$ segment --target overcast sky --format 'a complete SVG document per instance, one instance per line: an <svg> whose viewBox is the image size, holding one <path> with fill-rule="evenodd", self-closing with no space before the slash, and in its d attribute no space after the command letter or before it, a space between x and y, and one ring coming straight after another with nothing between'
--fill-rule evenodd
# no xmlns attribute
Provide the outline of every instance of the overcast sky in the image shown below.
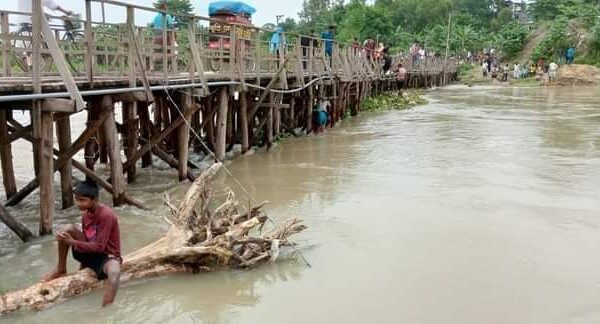
<svg viewBox="0 0 600 324"><path fill-rule="evenodd" d="M285 17L291 17L297 20L298 14L301 10L302 0L247 0L245 2L255 7L257 11L253 18L253 23L259 27L267 23L276 23L276 15L285 15ZM106 5L105 17L108 22L125 22L126 13L124 8ZM55 0L58 4L67 8L85 15L85 0ZM203 16L207 16L208 6L209 1L203 0L191 0L196 15ZM143 25L151 21L155 13L136 10L136 25ZM32 1L30 0L2 0L2 10L17 11L18 5L18 1ZM100 4L94 2L92 5L92 14L95 21L100 21L102 18L102 12ZM153 0L120 0L120 2L136 4L136 5L152 7Z"/></svg>

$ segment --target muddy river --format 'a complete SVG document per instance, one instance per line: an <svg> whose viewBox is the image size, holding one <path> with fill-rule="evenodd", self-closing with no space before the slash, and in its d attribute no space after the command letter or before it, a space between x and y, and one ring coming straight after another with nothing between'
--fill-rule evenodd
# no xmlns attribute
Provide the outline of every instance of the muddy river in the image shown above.
<svg viewBox="0 0 600 324"><path fill-rule="evenodd" d="M471 88L456 87L427 93L430 104L405 111L364 114L318 136L289 139L273 150L235 159L229 167L256 200L270 200L269 215L278 221L294 215L304 218L310 229L296 238L312 268L299 261L283 261L247 271L224 271L210 274L169 276L123 284L114 306L100 309L101 290L39 312L22 313L0 318L0 322L47 323L471 323L600 323L600 108L597 88ZM168 228L163 219L162 192L168 191L176 198L183 194L187 185L177 185L175 171L157 168L141 171L139 182L128 190L153 210L147 213L128 207L115 209L120 217L124 253L157 239ZM0 292L30 285L54 266L56 246L50 238L24 245L4 227L0 227ZM27 183L31 174L30 147L20 143L15 149L19 186ZM36 197L9 210L37 231ZM78 209L57 212L55 224L79 221Z"/></svg>

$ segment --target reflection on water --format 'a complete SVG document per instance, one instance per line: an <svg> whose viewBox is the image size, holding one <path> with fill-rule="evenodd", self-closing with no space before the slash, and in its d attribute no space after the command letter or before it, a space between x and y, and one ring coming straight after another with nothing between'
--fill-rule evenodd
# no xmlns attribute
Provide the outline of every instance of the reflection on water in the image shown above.
<svg viewBox="0 0 600 324"><path fill-rule="evenodd" d="M98 307L101 291L83 296L43 312L11 315L14 321L54 323L88 321L126 323L582 323L600 323L600 232L600 115L596 88L464 88L456 87L429 93L430 105L407 111L366 114L320 136L292 139L270 151L239 158L229 166L256 200L270 200L269 215L278 221L288 216L304 217L310 229L298 238L302 245L314 247L303 251L313 267L309 268L301 262L281 262L248 271L229 271L196 275L181 275L129 283L120 291L116 305L105 310ZM183 194L187 186L175 184L173 171L145 170L132 192L153 209L146 213L127 207L119 208L125 251L131 251L159 237L167 229L162 220L161 192L168 191L177 199ZM55 247L50 239L23 245L2 227L0 231L0 292L32 283L53 264ZM33 226L36 222L35 198L11 210ZM71 222L79 218L75 209L58 214L57 223ZM223 184L235 186L232 180L223 178Z"/></svg>

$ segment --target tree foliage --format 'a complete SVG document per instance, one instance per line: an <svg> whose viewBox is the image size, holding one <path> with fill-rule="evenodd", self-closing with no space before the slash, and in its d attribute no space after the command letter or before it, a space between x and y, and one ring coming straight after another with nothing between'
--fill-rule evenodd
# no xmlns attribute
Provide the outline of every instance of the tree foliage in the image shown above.
<svg viewBox="0 0 600 324"><path fill-rule="evenodd" d="M444 53L447 42L449 13L453 15L449 44L451 54L481 50L486 42L492 38L483 36L493 34L492 29L499 29L510 22L512 16L510 11L502 11L505 1L497 0L375 0L372 5L365 0L304 0L297 31L306 32L313 29L319 32L324 30L330 25L337 25L336 39L349 42L356 38L362 40L372 38L390 45L394 48L406 51L414 41L418 41L438 53Z"/></svg>
<svg viewBox="0 0 600 324"><path fill-rule="evenodd" d="M565 50L570 46L574 46L573 41L568 32L569 19L564 16L559 16L550 24L548 34L544 40L534 49L532 59L536 60L543 59L547 60L561 58L564 54Z"/></svg>
<svg viewBox="0 0 600 324"><path fill-rule="evenodd" d="M589 27L593 26L597 17L600 12L600 0L538 0L530 6L530 13L538 20L553 20L560 15L570 19L577 18L583 19Z"/></svg>

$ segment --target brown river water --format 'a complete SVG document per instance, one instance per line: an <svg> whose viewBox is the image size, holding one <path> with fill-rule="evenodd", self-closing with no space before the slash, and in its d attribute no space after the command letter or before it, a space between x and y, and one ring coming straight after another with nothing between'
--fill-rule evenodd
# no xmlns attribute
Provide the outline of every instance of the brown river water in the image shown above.
<svg viewBox="0 0 600 324"><path fill-rule="evenodd" d="M229 167L257 200L270 200L269 215L277 220L299 215L310 228L296 238L312 268L299 261L284 260L247 271L226 271L195 275L178 275L124 283L113 306L100 309L101 290L79 297L41 312L26 312L0 318L0 322L47 323L600 323L600 111L597 88L473 88L453 87L428 93L430 104L409 110L364 114L328 131L325 135L290 139L273 150L235 159ZM129 190L153 210L145 213L130 207L116 208L120 217L124 253L157 239L168 228L163 219L162 192L169 191L176 199L182 195L187 185L178 185L173 170L141 170L140 181ZM0 292L27 286L51 269L55 260L55 246L51 238L25 245L0 226ZM15 148L19 185L25 184L31 175L29 146L20 145ZM10 211L37 229L35 196ZM56 224L79 221L78 210L73 209L57 214Z"/></svg>

